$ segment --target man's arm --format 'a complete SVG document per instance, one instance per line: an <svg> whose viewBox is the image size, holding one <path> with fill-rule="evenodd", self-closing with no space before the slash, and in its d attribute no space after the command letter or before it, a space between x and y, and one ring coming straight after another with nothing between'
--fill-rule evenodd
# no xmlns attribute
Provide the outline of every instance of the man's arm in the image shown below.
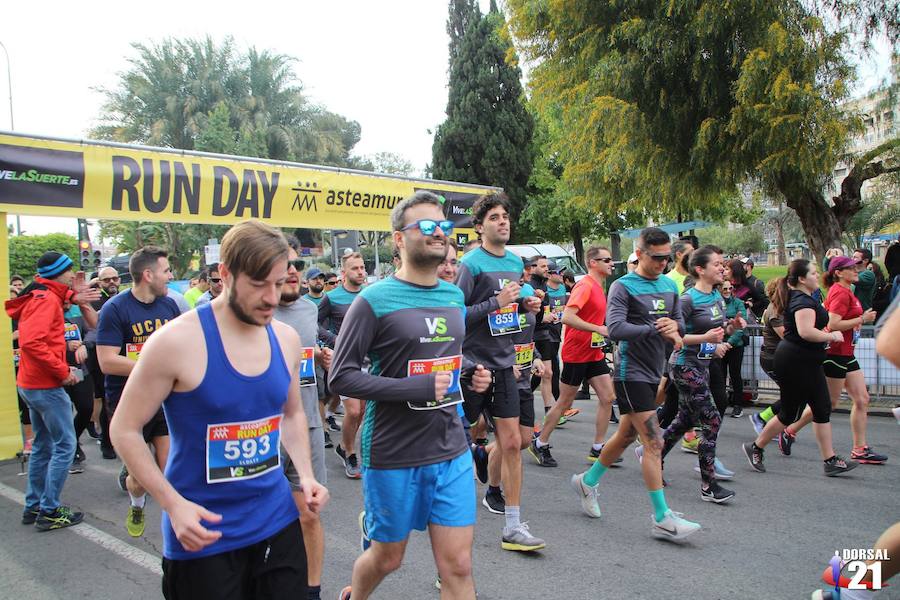
<svg viewBox="0 0 900 600"><path fill-rule="evenodd" d="M198 551L221 538L221 532L206 529L200 522L218 523L222 517L184 498L164 477L143 438L142 429L154 416L175 385L178 366L184 363L179 358L181 345L177 336L182 328L164 328L151 337L142 349L141 357L128 379L110 425L111 441L133 475L169 515L178 540L189 551Z"/></svg>
<svg viewBox="0 0 900 600"><path fill-rule="evenodd" d="M466 317L466 323L469 324L482 321L488 314L499 309L500 305L496 297L491 297L484 301L478 303L472 304L472 296L475 284L475 279L471 272L466 264L463 264L459 267L457 279L457 286L462 290L464 297L467 310Z"/></svg>
<svg viewBox="0 0 900 600"><path fill-rule="evenodd" d="M644 336L657 334L655 327L648 325L632 324L627 321L629 295L626 289L617 281L611 285L607 306L607 315L606 320L610 338L617 341L624 340L634 340Z"/></svg>
<svg viewBox="0 0 900 600"><path fill-rule="evenodd" d="M378 401L397 402L420 401L429 400L435 398L435 374L430 374L399 378L376 376L362 372L364 361L377 332L377 319L368 302L363 298L356 298L351 306L344 320L336 345L329 378L329 387L333 392L351 397Z"/></svg>
<svg viewBox="0 0 900 600"><path fill-rule="evenodd" d="M121 348L124 342L121 321L117 306L108 302L100 312L96 340L96 350L98 363L102 372L107 375L114 375L128 377L134 368L135 362L120 354Z"/></svg>

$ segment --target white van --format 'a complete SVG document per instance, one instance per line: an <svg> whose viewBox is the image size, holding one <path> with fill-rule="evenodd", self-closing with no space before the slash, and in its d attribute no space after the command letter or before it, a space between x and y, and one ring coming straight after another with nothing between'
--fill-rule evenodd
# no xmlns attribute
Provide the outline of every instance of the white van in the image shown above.
<svg viewBox="0 0 900 600"><path fill-rule="evenodd" d="M571 271L575 276L576 280L580 280L586 273L586 269L575 260L576 259L559 246L554 244L526 244L522 245L508 245L506 248L524 260L532 257L538 255L544 256L556 262L559 268Z"/></svg>

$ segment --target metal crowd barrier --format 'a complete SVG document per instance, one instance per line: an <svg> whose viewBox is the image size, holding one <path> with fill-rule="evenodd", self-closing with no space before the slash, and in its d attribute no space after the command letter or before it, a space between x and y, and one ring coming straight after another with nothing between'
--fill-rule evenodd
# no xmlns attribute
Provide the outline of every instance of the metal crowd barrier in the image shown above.
<svg viewBox="0 0 900 600"><path fill-rule="evenodd" d="M855 353L866 380L872 406L877 406L891 408L900 403L900 370L875 352L874 326L866 325L861 330ZM745 392L750 392L755 399L774 400L778 394L778 387L761 368L759 364L759 355L762 344L762 325L747 325L746 330L750 341L746 344L742 367L742 375Z"/></svg>

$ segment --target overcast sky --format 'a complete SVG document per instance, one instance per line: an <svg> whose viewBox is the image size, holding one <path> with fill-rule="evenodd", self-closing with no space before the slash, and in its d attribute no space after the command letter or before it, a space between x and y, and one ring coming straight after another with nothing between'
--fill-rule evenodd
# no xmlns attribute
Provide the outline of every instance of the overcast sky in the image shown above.
<svg viewBox="0 0 900 600"><path fill-rule="evenodd" d="M84 137L96 121L103 98L95 89L116 86L117 74L126 69L132 42L153 43L168 37L233 37L241 48L252 46L296 57L295 71L309 96L329 109L361 123L362 137L354 153L394 152L407 158L419 172L431 160L432 132L444 119L447 97L447 0L345 0L281 2L262 0L241 3L194 0L176 2L165 0L142 4L32 0L28 2L5 2L0 14L0 40L8 50L11 64L14 117L16 132L75 138ZM890 61L884 46L877 57L863 62L860 94L886 78ZM24 217L22 225L27 234L65 231L75 234L74 220ZM0 129L9 129L9 98L4 57L0 55Z"/></svg>

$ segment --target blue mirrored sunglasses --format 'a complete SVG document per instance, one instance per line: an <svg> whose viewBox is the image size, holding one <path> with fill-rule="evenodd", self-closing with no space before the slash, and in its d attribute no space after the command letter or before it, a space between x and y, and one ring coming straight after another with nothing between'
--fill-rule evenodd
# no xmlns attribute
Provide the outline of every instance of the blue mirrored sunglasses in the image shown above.
<svg viewBox="0 0 900 600"><path fill-rule="evenodd" d="M403 227L400 231L406 231L414 228L418 228L424 236L433 236L435 233L437 228L439 227L445 236L450 236L454 229L454 224L452 221L448 220L437 221L429 219L422 219L409 224Z"/></svg>

